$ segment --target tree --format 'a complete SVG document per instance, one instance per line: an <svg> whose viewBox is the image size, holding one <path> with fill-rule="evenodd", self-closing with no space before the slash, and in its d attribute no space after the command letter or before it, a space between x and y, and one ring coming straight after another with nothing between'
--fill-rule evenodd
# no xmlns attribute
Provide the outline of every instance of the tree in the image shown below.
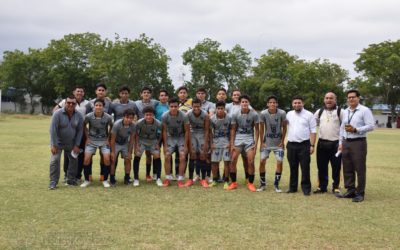
<svg viewBox="0 0 400 250"><path fill-rule="evenodd" d="M397 118L396 106L400 103L400 40L395 41L386 41L376 44L371 44L360 53L358 59L354 62L356 71L362 74L361 80L358 81L358 86L363 89L363 95L366 94L374 95L383 99L383 101L390 105L393 118Z"/></svg>
<svg viewBox="0 0 400 250"><path fill-rule="evenodd" d="M269 95L273 95L278 96L280 107L287 110L291 108L291 98L297 95L301 95L305 100L305 106L307 109L314 110L322 106L324 94L328 91L333 91L338 95L339 103L343 96L343 85L348 80L347 71L343 70L339 65L331 63L326 60L317 60L309 62L300 59L296 56L292 55L281 49L270 49L258 59L256 59L257 65L252 68L253 74L239 85L242 91L252 96L252 105L259 110L265 108L266 100Z"/></svg>
<svg viewBox="0 0 400 250"><path fill-rule="evenodd" d="M187 84L190 94L194 95L197 88L204 87L208 93L210 93L211 100L215 100L215 95L218 89L226 85L230 91L231 90L237 88L240 81L246 77L250 69L251 63L251 59L248 52L243 49L240 45L236 45L230 50L224 51L220 49L220 43L207 38L197 44L194 48L190 48L184 52L182 56L184 65L190 65L191 69L191 79Z"/></svg>
<svg viewBox="0 0 400 250"><path fill-rule="evenodd" d="M115 42L107 40L103 43L102 49L96 51L93 58L93 73L100 74L106 84L111 87L111 91L116 97L118 93L118 87L125 84L131 88L131 98L135 99L139 99L139 94L142 87L148 86L153 88L154 93L158 93L160 89L166 89L169 93L173 93L174 87L171 80L168 75L168 62L170 59L167 55L165 50L160 44L155 43L153 39L148 37L142 33L139 38L134 40L126 39L120 39L117 34Z"/></svg>

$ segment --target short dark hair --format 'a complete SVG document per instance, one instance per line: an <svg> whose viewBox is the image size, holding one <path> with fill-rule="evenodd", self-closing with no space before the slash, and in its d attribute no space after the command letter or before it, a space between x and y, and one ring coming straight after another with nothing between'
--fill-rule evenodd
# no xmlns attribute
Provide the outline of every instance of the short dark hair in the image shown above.
<svg viewBox="0 0 400 250"><path fill-rule="evenodd" d="M169 96L168 91L165 89L161 89L159 92L159 94L163 92L167 95L165 96Z"/></svg>
<svg viewBox="0 0 400 250"><path fill-rule="evenodd" d="M74 85L73 91L75 91L77 89L83 89L85 92L85 88L84 87L80 85L76 85L75 87Z"/></svg>
<svg viewBox="0 0 400 250"><path fill-rule="evenodd" d="M99 102L102 103L103 106L105 106L105 104L104 100L98 99L97 98L94 102L94 105Z"/></svg>
<svg viewBox="0 0 400 250"><path fill-rule="evenodd" d="M98 83L97 85L96 83L95 90L96 90L101 87L105 89L106 91L107 89L107 88L105 84L103 83Z"/></svg>
<svg viewBox="0 0 400 250"><path fill-rule="evenodd" d="M69 94L71 95L68 95L66 99L76 99L76 98L73 94Z"/></svg>
<svg viewBox="0 0 400 250"><path fill-rule="evenodd" d="M239 92L240 93L242 92L238 89L234 89L235 90L231 90L233 91L231 92L233 96L234 91L235 92Z"/></svg>
<svg viewBox="0 0 400 250"><path fill-rule="evenodd" d="M155 111L154 108L150 106L146 106L145 108L144 106L142 113L143 111L143 114L149 113L153 113L154 115Z"/></svg>
<svg viewBox="0 0 400 250"><path fill-rule="evenodd" d="M239 98L239 102L240 101L243 99L245 99L249 101L250 103L251 101L250 97L246 94L242 94Z"/></svg>
<svg viewBox="0 0 400 250"><path fill-rule="evenodd" d="M148 91L151 93L152 93L152 89L148 86L144 86L144 88L143 86L140 92L141 93L142 93L147 90Z"/></svg>
<svg viewBox="0 0 400 250"><path fill-rule="evenodd" d="M351 89L346 92L346 97L347 97L349 93L355 93L357 97L360 97L360 92L358 90L354 89Z"/></svg>
<svg viewBox="0 0 400 250"><path fill-rule="evenodd" d="M130 88L128 86L124 85L125 86L121 86L119 89L119 93L123 91L128 91L126 92L130 93Z"/></svg>
<svg viewBox="0 0 400 250"><path fill-rule="evenodd" d="M201 103L200 99L196 98L195 97L192 101L192 105L196 103L197 104L201 104Z"/></svg>
<svg viewBox="0 0 400 250"><path fill-rule="evenodd" d="M131 116L129 115L135 116L136 114L134 110L132 109L126 109L123 113L124 118L126 116Z"/></svg>
<svg viewBox="0 0 400 250"><path fill-rule="evenodd" d="M173 97L168 100L168 104L174 103L178 103L179 105L179 102L177 98L175 97Z"/></svg>
<svg viewBox="0 0 400 250"><path fill-rule="evenodd" d="M202 87L201 87L197 89L196 92L196 93L201 92L207 93L206 89Z"/></svg>
<svg viewBox="0 0 400 250"><path fill-rule="evenodd" d="M186 90L184 91L188 92L188 88L185 86L180 86L177 90L178 94L181 90Z"/></svg>
<svg viewBox="0 0 400 250"><path fill-rule="evenodd" d="M227 93L226 89L222 87L223 88L218 89L217 93L221 91L225 92L226 93Z"/></svg>
<svg viewBox="0 0 400 250"><path fill-rule="evenodd" d="M220 107L224 107L225 109L225 102L223 101L217 101L216 104L216 108Z"/></svg>
<svg viewBox="0 0 400 250"><path fill-rule="evenodd" d="M303 103L304 100L302 96L298 95L294 96L292 99L292 101L297 100L301 100Z"/></svg>
<svg viewBox="0 0 400 250"><path fill-rule="evenodd" d="M267 97L267 101L268 103L271 99L275 99L276 102L278 102L278 98L274 95L269 96Z"/></svg>

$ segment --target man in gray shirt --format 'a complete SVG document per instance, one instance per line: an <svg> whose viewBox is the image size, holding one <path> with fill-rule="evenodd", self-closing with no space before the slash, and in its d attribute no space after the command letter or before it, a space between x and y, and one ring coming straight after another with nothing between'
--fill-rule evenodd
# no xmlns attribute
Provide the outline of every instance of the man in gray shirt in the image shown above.
<svg viewBox="0 0 400 250"><path fill-rule="evenodd" d="M65 107L56 111L53 115L50 127L51 148L50 175L50 180L49 189L51 190L56 188L60 177L60 162L62 150L66 152L69 159L69 164L67 174L67 185L77 185L76 181L77 167L77 160L76 158L80 152L79 146L80 144L83 132L83 116L75 110L76 102L76 97L72 95L66 98Z"/></svg>
<svg viewBox="0 0 400 250"><path fill-rule="evenodd" d="M136 116L138 113L138 109L134 101L130 100L129 99L130 92L130 88L126 86L122 86L119 90L119 99L118 99L111 103L111 114L114 114L114 121L116 121L123 118L124 116L124 111L128 109L130 109L134 111Z"/></svg>
<svg viewBox="0 0 400 250"><path fill-rule="evenodd" d="M256 191L264 191L266 187L266 174L265 165L271 151L274 153L277 163L275 173L275 178L274 187L276 192L281 192L279 186L279 182L280 182L283 164L284 150L284 146L285 136L287 131L287 127L286 112L278 108L278 100L276 96L269 96L267 99L267 109L261 112L260 119L260 138L261 142L260 153L261 153L260 160L260 186Z"/></svg>

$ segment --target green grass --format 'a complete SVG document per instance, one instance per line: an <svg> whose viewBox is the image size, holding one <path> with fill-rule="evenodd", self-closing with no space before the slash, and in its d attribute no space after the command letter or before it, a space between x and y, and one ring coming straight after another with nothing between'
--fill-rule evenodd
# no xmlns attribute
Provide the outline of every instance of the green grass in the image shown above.
<svg viewBox="0 0 400 250"><path fill-rule="evenodd" d="M346 199L337 199L332 194L303 196L301 192L294 194L278 194L272 191L271 186L275 161L271 159L267 166L268 191L260 193L250 193L243 184L242 167L239 167L239 189L234 191L224 191L221 186L205 190L197 186L187 189L179 189L175 186L168 188L159 188L142 180L139 188L121 186L105 190L97 180L99 168L96 161L94 168L96 179L95 184L86 189L61 186L55 191L47 191L50 154L48 129L50 117L41 116L1 115L0 120L0 203L0 249L138 249L165 249L180 248L197 249L224 248L228 249L261 248L360 249L396 249L400 247L400 167L398 163L400 143L400 130L379 129L369 134L368 141L367 180L366 200L358 205ZM288 188L289 171L286 161L281 185L284 191ZM312 163L312 181L315 188L316 178L315 154ZM122 179L122 168L119 166L117 176ZM141 175L143 180L144 166L141 166Z"/></svg>

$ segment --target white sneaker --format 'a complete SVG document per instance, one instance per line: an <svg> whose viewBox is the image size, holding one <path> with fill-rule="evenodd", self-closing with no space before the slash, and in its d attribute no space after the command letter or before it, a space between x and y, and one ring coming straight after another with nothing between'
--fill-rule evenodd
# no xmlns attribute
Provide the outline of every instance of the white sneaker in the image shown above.
<svg viewBox="0 0 400 250"><path fill-rule="evenodd" d="M135 187L138 187L139 185L139 180L135 179L133 183L134 188Z"/></svg>
<svg viewBox="0 0 400 250"><path fill-rule="evenodd" d="M280 187L275 185L274 188L275 188L275 192L280 193L283 191L279 188Z"/></svg>
<svg viewBox="0 0 400 250"><path fill-rule="evenodd" d="M208 178L208 182L209 184L213 183L213 179L212 178Z"/></svg>
<svg viewBox="0 0 400 250"><path fill-rule="evenodd" d="M106 181L103 181L103 185L105 188L109 188L110 186L110 182L109 184L108 180L104 180Z"/></svg>
<svg viewBox="0 0 400 250"><path fill-rule="evenodd" d="M163 185L163 183L161 179L159 177L156 181L157 186L162 187Z"/></svg>
<svg viewBox="0 0 400 250"><path fill-rule="evenodd" d="M91 183L92 182L86 180L79 186L83 188L84 188L88 187Z"/></svg>
<svg viewBox="0 0 400 250"><path fill-rule="evenodd" d="M193 181L194 183L200 180L200 176L197 176L193 178Z"/></svg>

